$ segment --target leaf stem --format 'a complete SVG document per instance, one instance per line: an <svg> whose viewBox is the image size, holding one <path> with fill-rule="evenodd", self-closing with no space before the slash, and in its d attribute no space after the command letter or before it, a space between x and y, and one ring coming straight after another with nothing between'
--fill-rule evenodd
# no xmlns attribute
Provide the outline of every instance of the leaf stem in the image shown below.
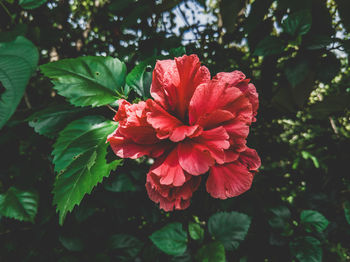
<svg viewBox="0 0 350 262"><path fill-rule="evenodd" d="M12 22L12 18L11 14L7 8L1 0L0 3L0 4L11 19Z"/></svg>
<svg viewBox="0 0 350 262"><path fill-rule="evenodd" d="M117 110L116 110L109 105L106 105L110 110L116 113L117 113Z"/></svg>

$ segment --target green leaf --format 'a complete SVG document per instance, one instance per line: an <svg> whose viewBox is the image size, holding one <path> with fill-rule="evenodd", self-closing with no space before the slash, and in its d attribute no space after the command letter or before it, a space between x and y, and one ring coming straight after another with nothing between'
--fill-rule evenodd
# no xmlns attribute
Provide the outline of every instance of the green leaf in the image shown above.
<svg viewBox="0 0 350 262"><path fill-rule="evenodd" d="M9 42L13 41L19 36L24 36L27 31L28 26L25 24L18 24L10 31L0 32L0 42Z"/></svg>
<svg viewBox="0 0 350 262"><path fill-rule="evenodd" d="M38 205L38 200L39 198L37 193L29 191L23 191L18 189L14 187L10 187L6 192L0 195L0 215L5 217L12 218L22 221L28 221L34 223L34 219L37 213Z"/></svg>
<svg viewBox="0 0 350 262"><path fill-rule="evenodd" d="M122 174L115 175L114 177L106 181L106 183L104 183L104 188L109 191L114 192L131 192L139 190L140 189L136 186L135 186L130 177L130 175L122 173Z"/></svg>
<svg viewBox="0 0 350 262"><path fill-rule="evenodd" d="M232 211L234 212L220 212L213 215L209 218L208 225L209 233L217 240L222 242L226 250L233 250L237 249L240 244L245 238L247 234L251 222L251 218L245 214L240 213Z"/></svg>
<svg viewBox="0 0 350 262"><path fill-rule="evenodd" d="M134 258L139 254L142 249L144 245L144 243L140 241L140 240L133 236L125 234L116 234L112 236L111 237L109 243L110 248L114 250L118 251L118 261L129 261Z"/></svg>
<svg viewBox="0 0 350 262"><path fill-rule="evenodd" d="M347 200L344 204L344 212L346 220L350 226L350 202L348 201Z"/></svg>
<svg viewBox="0 0 350 262"><path fill-rule="evenodd" d="M289 221L291 217L291 215L290 211L287 207L283 206L277 206L279 207L270 208L270 210L269 210L271 214L270 218L268 221L269 224L272 228L282 230L285 228Z"/></svg>
<svg viewBox="0 0 350 262"><path fill-rule="evenodd" d="M232 33L235 29L236 21L238 16L240 12L244 7L245 6L245 2L241 0L236 1L228 0L223 0L219 2L220 12L222 19L223 26L226 28L227 32Z"/></svg>
<svg viewBox="0 0 350 262"><path fill-rule="evenodd" d="M85 109L77 108L67 105L53 105L55 106L48 107L42 110L35 113L28 118L29 126L34 128L34 129L38 134L46 136L50 138L56 137L59 131L60 131L81 112Z"/></svg>
<svg viewBox="0 0 350 262"><path fill-rule="evenodd" d="M265 14L266 15L267 14L270 7L273 2L273 0L261 0L257 1L254 1L252 5L251 6L251 10L245 22L244 29L245 32L249 34L250 33L261 23L263 22Z"/></svg>
<svg viewBox="0 0 350 262"><path fill-rule="evenodd" d="M107 150L106 137L116 129L116 125L114 122L105 120L102 116L87 116L71 123L61 132L54 146L53 155L54 157L53 162L55 166L55 170L58 174L55 182L53 191L54 197L53 201L57 206L57 211L59 212L60 224L62 225L67 212L71 212L75 205L79 205L85 194L91 193L92 189L106 177L119 165L121 164L121 160L115 160L109 163L106 160Z"/></svg>
<svg viewBox="0 0 350 262"><path fill-rule="evenodd" d="M320 241L315 238L310 236L305 236L307 237L302 237L298 238L291 242L290 243L290 250L293 256L297 258L300 262L321 262L322 260L322 252L321 245Z"/></svg>
<svg viewBox="0 0 350 262"><path fill-rule="evenodd" d="M196 261L199 262L226 262L225 249L221 242L213 242L212 243L202 246L198 251L196 255Z"/></svg>
<svg viewBox="0 0 350 262"><path fill-rule="evenodd" d="M316 50L325 48L334 42L334 40L330 37L326 35L315 35L306 45L306 49L312 50Z"/></svg>
<svg viewBox="0 0 350 262"><path fill-rule="evenodd" d="M320 213L316 211L312 210L303 210L300 216L301 224L306 228L304 229L308 232L312 232L314 229L318 232L322 232L328 227L329 221Z"/></svg>
<svg viewBox="0 0 350 262"><path fill-rule="evenodd" d="M171 48L169 51L169 55L170 59L173 59L174 57L178 57L182 56L186 54L186 48L183 46L182 46L175 48Z"/></svg>
<svg viewBox="0 0 350 262"><path fill-rule="evenodd" d="M330 115L335 113L342 112L350 105L350 95L348 94L336 94L334 95L330 95L325 97L324 100L312 105L310 108L310 112L313 117L318 119L322 119L326 118Z"/></svg>
<svg viewBox="0 0 350 262"><path fill-rule="evenodd" d="M154 245L158 247L160 250L169 255L179 255L183 254L186 250L187 246L187 233L182 228L181 223L176 222L167 225L160 229L154 232L150 237L150 238Z"/></svg>
<svg viewBox="0 0 350 262"><path fill-rule="evenodd" d="M117 58L107 57L97 57L87 56L71 59L65 59L43 65L40 68L43 74L48 77L51 78L55 88L59 94L67 98L70 103L76 106L92 106L94 107L109 104L121 97L124 92L124 87L126 75L126 65Z"/></svg>
<svg viewBox="0 0 350 262"><path fill-rule="evenodd" d="M146 99L150 97L150 90L152 79L152 72L156 61L156 57L152 57L135 66L131 72L127 75L126 82L128 86L136 91L136 93Z"/></svg>
<svg viewBox="0 0 350 262"><path fill-rule="evenodd" d="M190 235L192 239L197 240L202 240L204 236L204 230L200 225L196 223L190 222L188 226L189 235Z"/></svg>
<svg viewBox="0 0 350 262"><path fill-rule="evenodd" d="M285 46L283 42L278 38L274 36L268 36L266 37L258 43L253 53L253 55L258 56L266 56L270 55L281 54L284 50Z"/></svg>
<svg viewBox="0 0 350 262"><path fill-rule="evenodd" d="M293 36L301 36L306 34L310 30L312 22L312 19L311 12L307 9L303 10L301 10L297 12L291 14L282 22L282 26L285 32Z"/></svg>
<svg viewBox="0 0 350 262"><path fill-rule="evenodd" d="M47 0L19 0L19 4L20 4L22 8L27 9L34 9L38 7L47 2Z"/></svg>
<svg viewBox="0 0 350 262"><path fill-rule="evenodd" d="M322 57L317 67L316 72L317 72L316 77L321 81L325 83L330 83L333 78L337 76L340 71L341 67L341 63L336 56L332 52L328 52L326 56Z"/></svg>
<svg viewBox="0 0 350 262"><path fill-rule="evenodd" d="M31 76L36 69L38 61L38 52L35 46L30 41L20 35L12 42L0 43L0 81L6 91L1 95L0 102L0 130L15 111L22 98L26 87Z"/></svg>
<svg viewBox="0 0 350 262"><path fill-rule="evenodd" d="M61 243L67 250L72 251L82 251L84 248L84 243L81 238L77 237L79 236L63 235L59 235L59 240Z"/></svg>
<svg viewBox="0 0 350 262"><path fill-rule="evenodd" d="M307 76L309 72L309 64L308 60L300 58L295 58L288 61L285 66L285 70L284 71L288 81L291 85L293 87L295 87L303 81Z"/></svg>

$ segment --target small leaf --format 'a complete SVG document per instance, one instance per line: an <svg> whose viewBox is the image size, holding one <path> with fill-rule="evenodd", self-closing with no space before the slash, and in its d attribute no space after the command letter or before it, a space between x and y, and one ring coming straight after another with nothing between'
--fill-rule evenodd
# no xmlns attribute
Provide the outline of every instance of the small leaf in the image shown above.
<svg viewBox="0 0 350 262"><path fill-rule="evenodd" d="M127 75L126 82L128 86L136 91L136 93L144 98L149 98L150 96L150 89L152 81L152 73L154 66L156 62L156 58L155 57L151 57L135 66L133 70Z"/></svg>
<svg viewBox="0 0 350 262"><path fill-rule="evenodd" d="M76 106L91 106L95 107L109 104L121 97L124 92L124 87L126 75L126 65L117 58L107 57L97 57L87 56L71 59L65 59L43 65L40 67L43 74L48 77L51 78L55 88L59 94L67 98L70 103Z"/></svg>
<svg viewBox="0 0 350 262"><path fill-rule="evenodd" d="M290 243L290 250L293 256L297 258L300 262L321 262L322 260L322 252L321 245L320 241L315 238L310 236L305 236L307 237L302 237L298 238L291 242Z"/></svg>
<svg viewBox="0 0 350 262"><path fill-rule="evenodd" d="M158 247L162 251L167 254L172 255L179 255L183 254L186 250L187 246L187 233L182 228L181 223L176 222L167 225L160 229L154 232L150 237L150 238L154 245Z"/></svg>
<svg viewBox="0 0 350 262"><path fill-rule="evenodd" d="M50 138L57 136L58 132L61 130L81 112L85 109L77 108L67 105L56 105L54 106L48 107L42 110L35 113L28 118L29 126L34 128L34 129L38 134L46 136Z"/></svg>
<svg viewBox="0 0 350 262"><path fill-rule="evenodd" d="M204 236L204 230L200 225L196 223L190 222L188 226L189 235L190 235L192 239L197 240L202 240Z"/></svg>
<svg viewBox="0 0 350 262"><path fill-rule="evenodd" d="M196 261L199 262L226 262L225 248L224 247L220 242L212 242L212 243L202 246L198 251L196 255Z"/></svg>
<svg viewBox="0 0 350 262"><path fill-rule="evenodd" d="M175 48L171 48L169 51L169 55L170 59L173 59L174 57L178 57L182 56L186 54L186 48L183 46L182 46Z"/></svg>
<svg viewBox="0 0 350 262"><path fill-rule="evenodd" d="M316 211L312 210L303 210L300 215L301 223L305 228L307 232L311 232L314 230L316 230L318 232L322 232L328 227L329 221L320 213Z"/></svg>
<svg viewBox="0 0 350 262"><path fill-rule="evenodd" d="M111 121L106 121L103 117L95 116L87 116L71 123L61 132L54 146L53 155L54 157L53 162L55 166L55 171L58 172L54 186L53 192L54 196L54 204L56 204L60 219L60 224L62 224L67 213L71 211L75 205L79 205L85 194L90 194L93 188L105 178L119 165L121 164L121 160L115 160L109 163L106 160L107 150L106 137L116 129L116 125Z"/></svg>
<svg viewBox="0 0 350 262"><path fill-rule="evenodd" d="M209 232L215 239L220 241L224 245L225 249L231 251L237 249L240 244L245 238L249 229L251 221L251 218L245 214L239 213L234 211L229 213L227 212L220 212L213 215L209 218L208 225Z"/></svg>
<svg viewBox="0 0 350 262"><path fill-rule="evenodd" d="M311 13L309 10L305 9L305 10L298 11L289 15L282 23L282 26L285 32L293 36L301 36L306 34L310 30L312 22L312 18Z"/></svg>
<svg viewBox="0 0 350 262"><path fill-rule="evenodd" d="M269 224L272 228L282 230L285 228L289 221L291 217L291 215L290 211L287 207L283 206L277 206L279 207L270 208L271 216L269 220L268 219Z"/></svg>
<svg viewBox="0 0 350 262"><path fill-rule="evenodd" d="M0 130L15 111L23 96L25 89L31 76L36 69L39 55L37 49L30 41L20 35L12 42L0 43L0 81L5 89L0 98Z"/></svg>
<svg viewBox="0 0 350 262"><path fill-rule="evenodd" d="M140 241L140 240L133 236L125 234L116 234L111 236L109 243L110 248L117 251L117 255L118 261L129 261L133 259L139 254L142 249L144 245L144 243Z"/></svg>
<svg viewBox="0 0 350 262"><path fill-rule="evenodd" d="M84 244L81 238L80 238L76 236L60 235L59 238L59 240L64 247L68 250L71 251L82 251L84 248Z"/></svg>
<svg viewBox="0 0 350 262"><path fill-rule="evenodd" d="M19 4L22 8L27 9L34 9L38 7L47 2L47 0L19 0Z"/></svg>
<svg viewBox="0 0 350 262"><path fill-rule="evenodd" d="M284 50L285 46L283 42L278 38L274 36L268 36L266 37L258 43L254 51L253 55L258 56L266 56L270 55L281 54Z"/></svg>
<svg viewBox="0 0 350 262"><path fill-rule="evenodd" d="M23 191L18 189L14 187L10 187L4 194L0 194L0 215L5 217L12 218L22 221L28 221L34 223L34 219L37 213L38 205L38 197L37 193L29 191Z"/></svg>
<svg viewBox="0 0 350 262"><path fill-rule="evenodd" d="M344 204L344 212L346 220L350 226L350 202L348 201L347 200Z"/></svg>

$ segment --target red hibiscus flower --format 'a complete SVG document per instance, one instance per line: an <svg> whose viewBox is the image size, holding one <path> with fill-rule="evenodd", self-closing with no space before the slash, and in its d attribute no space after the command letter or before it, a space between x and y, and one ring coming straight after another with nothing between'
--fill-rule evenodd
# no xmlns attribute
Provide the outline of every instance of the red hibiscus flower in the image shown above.
<svg viewBox="0 0 350 262"><path fill-rule="evenodd" d="M162 209L169 211L176 209L183 209L188 208L193 192L199 187L201 176L209 171L209 175L206 182L206 188L211 197L224 199L242 194L251 187L254 174L260 166L260 160L255 150L246 147L246 141L251 123L255 121L258 107L258 95L254 86L249 81L242 72L238 71L227 73L219 73L211 80L209 69L201 65L196 55L185 56L172 60L158 61L153 72L151 91L152 99L135 104L131 104L124 100L119 100L119 108L114 120L119 122L119 126L113 134L109 135L108 140L116 155L123 158L138 158L142 156L148 156L156 159L147 175L146 188L150 199L159 204Z"/></svg>

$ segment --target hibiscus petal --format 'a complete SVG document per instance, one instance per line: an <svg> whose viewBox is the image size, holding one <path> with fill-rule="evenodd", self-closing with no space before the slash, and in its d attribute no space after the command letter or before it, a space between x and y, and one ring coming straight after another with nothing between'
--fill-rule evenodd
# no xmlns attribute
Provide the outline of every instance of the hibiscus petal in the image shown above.
<svg viewBox="0 0 350 262"><path fill-rule="evenodd" d="M168 145L164 143L146 144L141 144L135 143L131 138L127 138L120 134L118 128L115 132L108 136L107 141L109 142L112 149L116 155L122 158L130 158L135 159L146 155L152 157L158 157L163 154L163 152L167 149Z"/></svg>
<svg viewBox="0 0 350 262"><path fill-rule="evenodd" d="M179 143L178 150L179 162L182 168L187 172L192 175L199 175L204 173L208 171L210 166L214 165L214 159L210 155L210 153L199 146L197 144L190 141L187 141Z"/></svg>
<svg viewBox="0 0 350 262"><path fill-rule="evenodd" d="M209 70L205 67L200 65L199 58L195 55L191 55L189 56L185 55L174 60L168 60L158 61L153 72L153 78L151 88L151 95L154 99L157 102L167 111L173 113L182 120L185 120L189 102L197 86L210 80L210 75Z"/></svg>
<svg viewBox="0 0 350 262"><path fill-rule="evenodd" d="M225 155L224 150L229 148L230 146L229 140L229 136L225 129L221 126L210 130L205 131L204 130L200 136L193 139L198 145L197 147L202 149L204 151L208 151L212 157L216 160L217 163L223 164L225 160Z"/></svg>
<svg viewBox="0 0 350 262"><path fill-rule="evenodd" d="M160 204L160 208L166 211L171 211L174 209L182 210L187 208L190 204L190 199L192 196L194 191L196 191L199 186L201 180L200 177L195 177L189 176L185 184L179 187L170 186L161 184L159 177L151 172L147 174L146 189L148 193L150 199L156 203Z"/></svg>
<svg viewBox="0 0 350 262"><path fill-rule="evenodd" d="M200 117L197 124L204 128L205 129L211 129L219 126L230 120L234 119L234 115L228 111L226 110L217 109L212 112L211 112Z"/></svg>
<svg viewBox="0 0 350 262"><path fill-rule="evenodd" d="M236 162L222 165L216 165L212 167L208 178L206 183L206 187L207 191L212 197L217 198L224 199L240 195L250 189L253 179L253 175L249 172L247 168L239 163Z"/></svg>
<svg viewBox="0 0 350 262"><path fill-rule="evenodd" d="M215 77L215 78L220 80L225 81L230 85L228 86L235 86L241 90L246 96L249 100L252 105L254 118L256 116L259 105L258 94L254 85L250 83L249 84L250 79L245 79L245 75L242 72L238 71L234 71L229 73L224 72L218 73Z"/></svg>
<svg viewBox="0 0 350 262"><path fill-rule="evenodd" d="M161 159L158 159L157 161L152 167L150 171L151 172L159 177L160 177L160 184L167 185L180 186L184 184L186 180L185 178L185 174L181 166L180 166L177 152L177 148L174 148L165 158Z"/></svg>
<svg viewBox="0 0 350 262"><path fill-rule="evenodd" d="M256 150L248 148L245 151L240 154L239 161L244 165L251 171L256 172L261 165L261 161L260 158L257 153Z"/></svg>
<svg viewBox="0 0 350 262"><path fill-rule="evenodd" d="M183 140L187 137L191 137L195 135L200 135L201 129L199 125L189 126L185 125L179 120L175 117L171 115L155 102L152 100L148 100L147 104L149 107L150 112L147 113L147 120L150 125L155 129L157 133L157 137L160 139L164 139L168 138L174 142L178 142Z"/></svg>
<svg viewBox="0 0 350 262"><path fill-rule="evenodd" d="M245 121L251 121L252 117L252 106L250 103L248 98L236 87L230 87L227 82L218 79L214 79L209 82L201 85L197 88L193 95L189 105L189 122L191 125L199 123L199 120L204 119L212 112L219 110L223 110L228 111L235 117L242 115L248 120Z"/></svg>

